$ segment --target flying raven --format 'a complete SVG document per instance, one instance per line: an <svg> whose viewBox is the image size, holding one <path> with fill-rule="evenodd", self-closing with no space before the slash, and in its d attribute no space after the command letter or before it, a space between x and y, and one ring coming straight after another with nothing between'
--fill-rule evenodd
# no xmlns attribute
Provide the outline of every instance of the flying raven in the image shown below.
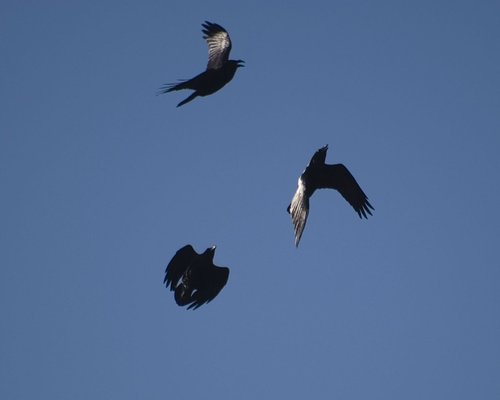
<svg viewBox="0 0 500 400"><path fill-rule="evenodd" d="M213 262L216 246L209 247L201 254L196 253L192 246L188 244L177 251L166 268L164 282L167 288L170 286L170 290L175 292L174 296L176 303L180 306L185 306L189 304L188 309L194 308L195 309L206 303L208 303L215 298L227 282L229 274L229 268L215 266Z"/></svg>
<svg viewBox="0 0 500 400"><path fill-rule="evenodd" d="M179 83L175 84L166 84L160 88L158 94L161 94L184 89L191 89L195 91L184 100L179 103L177 107L181 106L191 101L198 96L206 96L214 93L231 81L238 67L243 67L244 60L228 60L232 45L229 35L225 29L217 24L205 21L202 32L207 43L209 52L208 58L208 62L206 70L193 78L189 80L183 80Z"/></svg>
<svg viewBox="0 0 500 400"><path fill-rule="evenodd" d="M367 214L372 215L370 209L374 210L367 197L347 168L342 164L336 164L330 165L325 163L328 146L328 144L315 152L306 168L298 180L298 187L287 210L291 215L295 234L295 245L298 246L306 223L309 211L309 199L317 189L322 189L326 188L335 189L345 198L358 214L360 218L367 218Z"/></svg>

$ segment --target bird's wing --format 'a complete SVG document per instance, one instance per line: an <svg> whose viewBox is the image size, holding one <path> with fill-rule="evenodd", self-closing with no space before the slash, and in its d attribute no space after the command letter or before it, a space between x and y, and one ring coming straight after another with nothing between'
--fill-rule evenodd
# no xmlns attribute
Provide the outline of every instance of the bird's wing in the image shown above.
<svg viewBox="0 0 500 400"><path fill-rule="evenodd" d="M298 186L296 191L288 208L288 212L290 213L292 218L292 222L294 226L295 240L295 245L298 246L308 217L309 209L309 199L306 193L305 185L303 180L301 176L298 182Z"/></svg>
<svg viewBox="0 0 500 400"><path fill-rule="evenodd" d="M224 28L217 24L206 21L204 22L202 31L204 34L203 38L205 39L208 45L209 54L208 59L207 69L219 69L227 62L232 45L229 34L227 32Z"/></svg>
<svg viewBox="0 0 500 400"><path fill-rule="evenodd" d="M340 193L354 209L358 214L360 218L367 218L367 214L372 215L371 210L375 210L369 202L368 198L347 168L342 164L335 164L333 165L325 165L317 177L318 188L330 188L338 190Z"/></svg>
<svg viewBox="0 0 500 400"><path fill-rule="evenodd" d="M209 302L215 298L226 284L229 276L229 268L225 267L220 267L213 265L207 266L204 272L204 278L193 295L194 301L187 309L196 309L202 305Z"/></svg>
<svg viewBox="0 0 500 400"><path fill-rule="evenodd" d="M167 266L165 273L164 283L168 289L168 286L173 291L177 285L182 276L186 270L186 268L190 265L192 260L197 254L191 245L187 245L178 250Z"/></svg>

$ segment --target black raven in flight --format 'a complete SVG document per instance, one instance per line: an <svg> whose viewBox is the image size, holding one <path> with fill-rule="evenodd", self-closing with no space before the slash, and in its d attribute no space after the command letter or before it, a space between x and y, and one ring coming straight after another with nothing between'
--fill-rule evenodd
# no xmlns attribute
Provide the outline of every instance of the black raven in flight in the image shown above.
<svg viewBox="0 0 500 400"><path fill-rule="evenodd" d="M160 88L158 94L166 93L183 89L191 89L195 91L188 97L177 105L177 107L181 106L189 102L198 96L206 96L214 93L231 81L238 67L243 67L244 60L228 60L232 45L229 35L225 29L217 24L205 21L202 32L204 33L203 38L207 41L209 51L207 69L190 80L184 80L176 84L166 84Z"/></svg>
<svg viewBox="0 0 500 400"><path fill-rule="evenodd" d="M166 268L164 282L167 288L170 286L170 290L175 292L174 296L176 303L180 306L185 306L189 304L188 309L194 308L195 309L206 303L208 303L215 298L227 282L229 274L229 268L215 266L213 262L216 246L209 247L201 254L196 253L191 245L186 245L176 252Z"/></svg>
<svg viewBox="0 0 500 400"><path fill-rule="evenodd" d="M295 245L298 246L306 223L309 211L309 199L317 189L322 189L327 188L336 189L345 198L358 214L360 218L364 217L367 218L367 214L372 215L370 209L374 210L367 197L347 168L342 164L336 164L330 165L325 163L328 146L328 144L315 152L308 165L298 180L298 187L287 210L291 215L295 234Z"/></svg>

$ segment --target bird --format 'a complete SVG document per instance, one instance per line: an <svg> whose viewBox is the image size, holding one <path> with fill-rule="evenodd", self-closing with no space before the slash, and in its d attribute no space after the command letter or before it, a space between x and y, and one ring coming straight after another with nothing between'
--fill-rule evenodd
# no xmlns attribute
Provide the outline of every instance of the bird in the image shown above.
<svg viewBox="0 0 500 400"><path fill-rule="evenodd" d="M295 239L295 245L298 247L308 217L309 209L309 199L317 189L336 189L353 208L358 214L360 218L367 218L367 214L372 215L370 209L374 210L366 195L358 184L353 176L343 164L336 164L330 165L325 163L328 148L328 144L315 152L306 168L298 179L298 187L287 210L291 216L294 227Z"/></svg>
<svg viewBox="0 0 500 400"><path fill-rule="evenodd" d="M182 80L178 83L171 83L163 85L159 90L157 94L161 94L184 89L193 89L193 93L177 105L177 108L191 101L198 96L206 96L215 93L232 80L238 68L244 66L244 60L230 60L228 59L232 46L231 40L227 31L221 26L215 23L205 21L202 25L203 38L206 40L208 47L208 62L206 70L193 78L188 80Z"/></svg>
<svg viewBox="0 0 500 400"><path fill-rule="evenodd" d="M213 260L215 254L216 246L212 246L206 249L202 254L198 254L189 243L177 251L167 266L163 283L174 292L174 299L179 306L184 306L189 305L186 309L196 309L214 299L226 284L229 276L229 268L214 265Z"/></svg>

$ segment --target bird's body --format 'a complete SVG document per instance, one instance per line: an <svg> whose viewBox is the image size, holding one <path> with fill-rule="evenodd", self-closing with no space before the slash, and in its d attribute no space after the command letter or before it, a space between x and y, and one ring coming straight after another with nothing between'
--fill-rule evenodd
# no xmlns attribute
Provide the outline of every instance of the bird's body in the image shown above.
<svg viewBox="0 0 500 400"><path fill-rule="evenodd" d="M193 78L176 84L167 84L160 88L159 94L185 89L195 90L191 95L177 105L178 107L191 101L198 96L206 96L214 93L219 90L232 80L238 67L242 67L243 60L229 60L228 58L232 46L230 38L226 30L219 25L206 21L203 25L204 38L207 42L209 50L209 58L206 70Z"/></svg>
<svg viewBox="0 0 500 400"><path fill-rule="evenodd" d="M305 170L298 179L298 187L287 210L291 214L295 235L295 243L298 247L306 223L309 211L309 199L317 189L329 188L338 190L343 197L347 200L358 214L360 218L367 218L367 214L371 215L370 209L374 209L369 202L367 197L347 168L342 164L329 165L325 163L328 146L324 147L316 151Z"/></svg>
<svg viewBox="0 0 500 400"><path fill-rule="evenodd" d="M180 306L184 306L189 305L188 309L192 308L196 309L202 305L209 302L218 295L227 282L229 274L229 269L225 267L218 267L213 264L213 260L215 252L215 246L208 248L201 254L196 253L191 245L187 245L178 250L166 268L164 282L167 288L170 286L170 290L175 292L174 296L176 303Z"/></svg>

